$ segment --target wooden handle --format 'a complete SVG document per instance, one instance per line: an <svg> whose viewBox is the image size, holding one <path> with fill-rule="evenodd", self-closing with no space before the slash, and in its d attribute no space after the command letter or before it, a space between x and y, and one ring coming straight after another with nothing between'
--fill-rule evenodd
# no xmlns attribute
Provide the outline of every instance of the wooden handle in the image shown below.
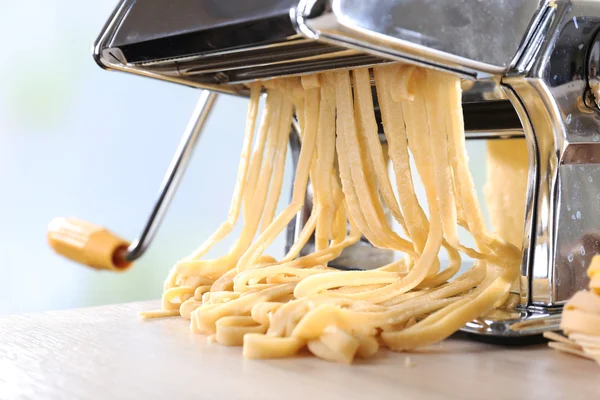
<svg viewBox="0 0 600 400"><path fill-rule="evenodd" d="M131 262L126 261L125 256L129 243L115 235L103 227L88 222L73 218L55 218L48 226L48 241L50 245L57 253L78 263L97 269L103 269L115 271L122 271L131 266Z"/></svg>

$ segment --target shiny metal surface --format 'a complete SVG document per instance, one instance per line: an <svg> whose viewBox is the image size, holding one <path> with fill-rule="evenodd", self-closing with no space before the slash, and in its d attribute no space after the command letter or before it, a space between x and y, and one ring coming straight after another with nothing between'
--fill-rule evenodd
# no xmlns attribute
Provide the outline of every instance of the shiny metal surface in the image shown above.
<svg viewBox="0 0 600 400"><path fill-rule="evenodd" d="M534 211L531 220L530 247L527 251L527 263L523 264L522 293L525 305L548 307L562 304L578 290L585 289L587 282L585 271L589 259L600 251L596 240L600 222L599 206L600 190L598 186L600 155L598 143L600 139L600 116L594 104L590 104L589 67L596 44L596 34L600 28L600 5L593 1L559 2L538 55L522 77L510 77L503 79L513 102L524 123L524 130L530 146L530 152L536 159L535 184L528 189Z"/></svg>
<svg viewBox="0 0 600 400"><path fill-rule="evenodd" d="M525 108L520 99L511 89L507 89L506 92L521 120L526 141L528 156L528 173L526 199L525 205L523 234L522 237L521 275L519 282L520 304L526 306L530 303L529 296L531 292L530 285L530 274L529 272L532 267L535 244L535 236L533 232L537 219L537 202L539 171L538 170L539 161L537 143L534 130L526 112Z"/></svg>
<svg viewBox="0 0 600 400"><path fill-rule="evenodd" d="M255 80L310 73L324 70L382 63L389 60L307 39L296 33L289 12L296 0L261 0L257 2L230 0L226 7L218 0L187 1L177 0L178 8L166 0L121 0L94 44L94 58L101 67L191 86L232 94L248 95L248 91L244 83Z"/></svg>
<svg viewBox="0 0 600 400"><path fill-rule="evenodd" d="M295 33L289 21L289 10L297 4L297 0L254 0L250 1L230 0L226 2L215 0L192 1L188 0L130 0L125 2L128 8L127 15L110 43L112 47L138 47L136 58L158 58L156 54L167 57L169 51L178 56L187 51L213 51L220 48L238 46L243 43L257 43L266 37L270 40L276 39L278 32L288 36ZM243 26L243 30L231 35L220 35L215 30L229 25ZM173 46L161 45L160 40L174 39L170 42ZM287 32L284 26L287 21ZM193 45L199 48L188 47Z"/></svg>
<svg viewBox="0 0 600 400"><path fill-rule="evenodd" d="M331 0L326 2L307 0L300 3L296 14L299 30L309 37L337 45L342 45L387 58L410 60L429 67L442 68L467 76L482 77L506 73L523 52L526 45L545 9L545 2L537 0L463 0L459 2L440 0L380 0L375 2L359 0ZM320 14L315 9L324 10Z"/></svg>
<svg viewBox="0 0 600 400"><path fill-rule="evenodd" d="M177 74L173 76L164 72L140 67L128 63L120 49L110 47L109 44L126 17L130 7L134 0L121 0L107 21L100 34L94 43L92 49L93 58L100 67L106 69L130 73L150 78L157 79L179 84L222 92L232 94L237 93L242 88L233 89L229 87L221 87L217 91L217 86L208 84L198 84L188 79L182 79Z"/></svg>
<svg viewBox="0 0 600 400"><path fill-rule="evenodd" d="M561 314L560 309L546 310L538 310L498 309L487 315L467 323L461 330L465 332L481 335L500 337L516 338L526 336L539 335L546 331L555 331L560 329L560 322Z"/></svg>
<svg viewBox="0 0 600 400"><path fill-rule="evenodd" d="M185 172L201 133L205 122L216 99L217 94L209 91L202 91L199 100L187 126L178 148L162 183L159 196L140 236L129 247L125 256L126 260L131 262L142 256L152 241L165 215L169 205Z"/></svg>
<svg viewBox="0 0 600 400"><path fill-rule="evenodd" d="M463 80L463 102L468 103L490 101L507 100L506 95L498 79L492 78L491 79L469 80Z"/></svg>
<svg viewBox="0 0 600 400"><path fill-rule="evenodd" d="M552 23L556 9L554 4L546 4L537 12L535 19L535 29L530 30L528 37L521 48L521 52L518 58L514 61L513 66L508 73L512 75L521 74L528 70L535 59L547 35L552 32L550 26Z"/></svg>
<svg viewBox="0 0 600 400"><path fill-rule="evenodd" d="M372 65L393 60L416 61L415 51L426 66L447 69L470 78L488 78L506 71L525 51L527 42L540 18L545 2L538 0L466 0L458 4L437 0L418 2L411 0L385 0L374 3L351 0L316 0L306 1L292 0L228 1L227 6L216 0L189 1L181 0L121 0L96 43L94 52L97 62L104 67L187 85L230 93L247 94L244 82L363 65ZM313 29L334 20L337 25L352 21L343 33L350 35L347 39L340 33L334 38ZM352 35L383 19L385 23L365 42L357 45ZM488 99L503 98L497 84L487 85ZM370 41L384 37L384 52L378 51ZM402 44L392 52L386 52L396 42Z"/></svg>
<svg viewBox="0 0 600 400"><path fill-rule="evenodd" d="M558 226L556 232L556 249L554 257L555 272L552 296L558 301L563 301L571 297L575 288L585 289L589 282L586 272L592 257L600 253L600 160L594 164L564 164L559 167L558 175L559 179L557 201Z"/></svg>
<svg viewBox="0 0 600 400"><path fill-rule="evenodd" d="M598 108L600 108L600 40L600 30L592 40L592 43L588 52L587 67L587 78L590 90L590 92L585 99L589 105L593 104Z"/></svg>
<svg viewBox="0 0 600 400"><path fill-rule="evenodd" d="M524 138L525 136L522 130L514 129L498 129L493 131L483 130L480 131L476 130L472 130L465 133L467 139L476 140L485 140L502 139L504 140L509 139L513 139Z"/></svg>

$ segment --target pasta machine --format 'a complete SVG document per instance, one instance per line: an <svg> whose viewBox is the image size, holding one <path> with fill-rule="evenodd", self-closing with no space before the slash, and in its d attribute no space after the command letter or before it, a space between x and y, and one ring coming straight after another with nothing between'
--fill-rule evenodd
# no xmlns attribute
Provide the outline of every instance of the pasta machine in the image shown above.
<svg viewBox="0 0 600 400"><path fill-rule="evenodd" d="M529 155L528 184L523 232L521 278L515 308L498 311L465 325L464 331L497 337L523 337L558 328L562 304L577 291L586 287L586 266L600 250L600 3L589 0L460 0L300 0L120 0L93 47L94 59L103 68L117 70L203 89L200 100L164 182L159 199L140 238L120 253L126 262L138 258L149 244L180 178L217 92L246 96L248 81L399 61L454 73L470 83L462 98L467 139L502 139L525 137ZM362 241L350 248L332 265L343 268L383 261L390 256ZM302 214L289 229L289 243L303 224ZM296 154L300 143L292 134L292 148Z"/></svg>

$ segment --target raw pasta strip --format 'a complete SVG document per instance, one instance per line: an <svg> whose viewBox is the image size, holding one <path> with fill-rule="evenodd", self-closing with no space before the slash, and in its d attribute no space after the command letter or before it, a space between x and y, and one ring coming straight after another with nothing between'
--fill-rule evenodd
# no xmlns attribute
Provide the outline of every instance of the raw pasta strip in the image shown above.
<svg viewBox="0 0 600 400"><path fill-rule="evenodd" d="M434 108L426 108L427 118L431 126L430 147L435 173L435 182L438 194L437 200L442 218L443 231L446 239L452 247L459 249L470 257L483 259L484 255L473 249L463 246L459 242L457 227L457 207L454 195L453 175L448 158L448 140L447 130L453 128L445 124L450 120L447 107L444 107L447 98L451 95L448 84L445 84L446 75L432 71L427 74L425 95L434 99Z"/></svg>
<svg viewBox="0 0 600 400"><path fill-rule="evenodd" d="M244 225L241 233L229 253L222 257L212 260L197 260L188 258L178 263L174 268L176 273L187 275L209 276L216 279L229 270L234 268L240 257L250 244L256 233L264 205L264 201L255 201L260 207L254 212L244 211ZM259 135L253 151L246 187L254 189L259 186L257 182L263 182L260 198L265 198L267 194L269 178L267 181L265 175L259 176L264 152L268 152L271 146L270 153L274 157L276 144L271 141L267 147L268 137L274 133L273 129L276 116L274 110L282 102L277 103L281 98L281 93L273 91L272 95L268 96L259 131ZM256 190L248 190L244 195L244 204L253 200Z"/></svg>
<svg viewBox="0 0 600 400"><path fill-rule="evenodd" d="M261 233L270 225L274 217L278 203L280 198L284 175L284 170L291 125L293 109L293 103L285 96L283 96L281 113L278 126L277 140L278 140L277 148L279 149L274 162L274 171L273 181L270 188L265 210L261 223Z"/></svg>
<svg viewBox="0 0 600 400"><path fill-rule="evenodd" d="M429 345L443 340L459 329L467 322L485 313L494 308L500 298L507 295L516 274L508 269L503 275L497 278L484 290L477 296L473 298L467 298L433 314L409 328L399 332L383 332L382 339L391 349L397 351L408 350Z"/></svg>
<svg viewBox="0 0 600 400"><path fill-rule="evenodd" d="M413 84L410 91L408 87L415 69L411 66L398 67L394 66L374 69L378 97L382 114L382 118L388 140L390 154L394 167L401 206L406 216L408 229L413 240L417 251L422 252L427 234L428 222L415 194L410 167L407 143L406 127L403 120L403 105L397 101L402 99L413 101L416 95L410 92L416 90ZM449 266L436 277L426 279L423 284L431 286L436 286L453 277L459 271L461 259L459 253L444 240L442 244L447 251L450 260ZM424 127L416 124L411 124L410 129L418 133ZM405 94L394 99L391 94L396 88L396 92ZM408 108L408 104L404 104L404 108Z"/></svg>
<svg viewBox="0 0 600 400"><path fill-rule="evenodd" d="M341 164L349 164L350 178L360 205L358 209L364 216L368 228L378 239L374 245L390 248L406 252L413 252L412 243L401 238L394 232L390 228L384 217L378 194L373 192L365 175L364 159L361 154L361 148L354 117L354 110L349 71L336 72L336 98L338 113L347 117L339 118L337 122L342 124L342 131L337 134L343 136L346 144L344 152L338 150L338 159Z"/></svg>
<svg viewBox="0 0 600 400"><path fill-rule="evenodd" d="M389 156L393 166L398 196L408 233L414 243L417 254L422 252L426 242L428 226L428 222L424 212L419 203L415 194L413 179L410 167L410 160L408 150L408 143L403 110L401 104L394 101L391 96L390 88L397 83L391 79L398 71L398 67L383 67L373 69L376 80L377 97L378 97L385 134L387 139Z"/></svg>
<svg viewBox="0 0 600 400"><path fill-rule="evenodd" d="M332 184L333 177L330 171L334 171L335 147L335 108L334 89L326 78L321 90L321 103L319 117L318 147L317 162L316 168L319 173L319 184L321 190L323 205L319 221L322 233L316 236L322 236L332 240L333 234L332 228L335 222L336 202L334 199L334 190Z"/></svg>
<svg viewBox="0 0 600 400"><path fill-rule="evenodd" d="M456 168L453 172L456 187L460 194L462 208L465 212L465 218L470 231L481 252L488 248L496 254L500 259L504 258L508 267L514 267L515 262L518 263L520 256L520 251L514 246L490 234L485 227L481 210L477 197L472 177L468 169L465 140L463 115L460 106L462 99L460 81L457 77L446 76L451 94L448 100L448 108L450 112L451 127L449 131L449 154Z"/></svg>
<svg viewBox="0 0 600 400"><path fill-rule="evenodd" d="M319 88L308 89L305 98L305 113L312 118L306 118L306 128L303 135L302 147L300 153L298 165L294 182L292 201L288 206L259 237L248 249L240 259L237 265L238 272L252 267L252 263L261 255L269 244L275 239L276 235L282 231L298 212L302 206L305 198L309 171L314 154L317 132L317 121L314 120L313 116L318 115L319 107Z"/></svg>
<svg viewBox="0 0 600 400"><path fill-rule="evenodd" d="M198 259L208 252L213 245L222 239L231 232L238 219L240 211L243 196L245 191L251 148L253 140L258 110L258 105L260 96L261 88L259 84L255 83L250 86L250 101L247 114L246 133L244 138L236 182L228 215L226 220L209 239L204 242L197 250L193 252L190 258L194 259Z"/></svg>
<svg viewBox="0 0 600 400"><path fill-rule="evenodd" d="M387 163L385 159L379 136L377 124L374 113L373 100L370 82L370 78L369 69L357 69L353 73L354 82L355 102L358 105L356 114L359 116L359 122L362 126L362 133L367 144L370 157L383 199L398 223L407 231L403 216L395 196L391 185L387 168Z"/></svg>

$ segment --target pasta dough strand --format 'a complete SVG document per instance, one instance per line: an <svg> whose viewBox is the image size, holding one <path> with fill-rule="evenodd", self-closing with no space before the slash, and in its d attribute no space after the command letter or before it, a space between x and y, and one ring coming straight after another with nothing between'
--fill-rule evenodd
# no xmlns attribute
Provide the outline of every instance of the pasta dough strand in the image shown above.
<svg viewBox="0 0 600 400"><path fill-rule="evenodd" d="M484 315L505 302L518 275L519 249L486 230L466 160L459 80L443 73L395 64L264 82L267 91L266 104L253 148L252 144L261 85L252 84L247 128L234 195L226 222L193 254L175 265L166 279L161 310L144 314L148 318L178 315L190 319L191 331L204 334L221 345L242 346L246 358L275 358L291 356L304 349L325 360L350 364L356 357L372 357L381 346L397 351L411 350L443 340L472 319ZM376 247L401 252L405 257L369 271L339 271L327 265L363 238ZM293 112L299 120L301 144L291 202L276 216L282 186L288 138ZM308 189L312 189L312 208L300 233L286 255L280 260L264 253L304 206ZM597 309L596 304L578 299L572 301L573 310L564 323L584 336L577 340L591 348L593 329L582 323L582 313ZM226 254L213 260L201 259L209 249L231 231L242 210L244 218L241 234ZM371 84L372 71L387 144L381 145ZM463 226L473 235L477 248L472 250L459 242L458 225ZM461 253L476 259L473 267L456 278L461 262ZM419 179L424 186L429 220L414 190ZM386 217L385 206L402 228L406 238L395 232ZM440 268L439 253L444 247L450 260L445 270ZM316 248L308 254L301 253L311 239ZM388 160L393 165L393 179L388 175Z"/></svg>

